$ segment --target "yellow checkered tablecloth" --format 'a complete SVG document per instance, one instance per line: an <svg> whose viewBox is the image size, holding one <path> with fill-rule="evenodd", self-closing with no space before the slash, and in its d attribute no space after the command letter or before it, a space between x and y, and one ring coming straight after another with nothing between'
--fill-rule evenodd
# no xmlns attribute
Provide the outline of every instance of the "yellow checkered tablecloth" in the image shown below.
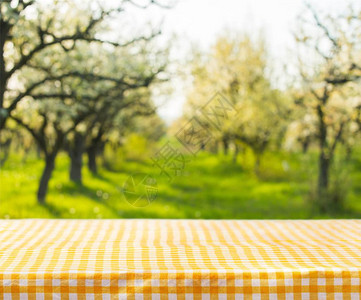
<svg viewBox="0 0 361 300"><path fill-rule="evenodd" d="M361 299L361 220L287 221L260 221L168 220L35 220L0 220L0 299Z"/></svg>

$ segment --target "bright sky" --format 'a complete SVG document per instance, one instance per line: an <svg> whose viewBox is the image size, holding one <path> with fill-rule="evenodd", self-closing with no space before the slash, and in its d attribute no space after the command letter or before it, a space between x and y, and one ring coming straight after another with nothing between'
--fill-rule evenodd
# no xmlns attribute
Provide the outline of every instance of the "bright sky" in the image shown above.
<svg viewBox="0 0 361 300"><path fill-rule="evenodd" d="M292 32L295 27L296 16L305 10L304 0L178 0L176 6L169 10L154 7L143 11L136 10L129 12L133 22L141 23L151 19L154 24L162 22L163 33L165 38L169 38L176 33L179 39L175 50L173 54L175 58L185 57L189 51L191 44L195 42L205 49L214 43L217 35L225 29L258 33L263 30L273 58L276 64L282 64L289 55L294 46ZM176 90L167 102L159 111L160 115L169 123L181 115L185 98L184 87L180 81L174 78L172 83ZM348 1L340 0L309 0L308 2L319 11L331 13L343 10L346 6Z"/></svg>

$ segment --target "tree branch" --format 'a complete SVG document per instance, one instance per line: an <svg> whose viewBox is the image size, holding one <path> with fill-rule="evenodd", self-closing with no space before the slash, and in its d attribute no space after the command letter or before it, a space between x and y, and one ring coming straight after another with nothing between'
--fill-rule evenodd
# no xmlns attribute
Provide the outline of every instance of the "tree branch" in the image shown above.
<svg viewBox="0 0 361 300"><path fill-rule="evenodd" d="M14 116L10 116L12 115L8 116L12 119L18 124L26 129L34 138L45 153L46 154L48 153L45 141L45 139L40 135L32 128L27 124L26 124L20 119Z"/></svg>
<svg viewBox="0 0 361 300"><path fill-rule="evenodd" d="M49 29L42 29L39 25L38 30L38 35L41 42L36 46L26 55L22 55L18 62L14 64L12 69L5 73L5 78L9 78L18 70L28 63L32 58L36 54L42 50L48 47L56 44L60 44L66 52L71 49L64 48L63 42L69 41L73 41L75 42L81 40L89 42L93 42L106 43L118 47L125 47L142 40L146 41L150 40L156 36L160 34L160 30L154 32L148 37L141 36L124 43L113 42L104 40L90 36L90 33L93 27L100 22L107 16L116 11L120 11L121 8L118 9L113 9L108 11L104 11L100 14L99 18L91 19L90 20L86 28L82 31L77 30L74 34L69 35L65 35L61 37L57 37L54 33L50 32ZM49 35L54 39L49 42L44 42L44 36Z"/></svg>
<svg viewBox="0 0 361 300"><path fill-rule="evenodd" d="M316 23L318 27L322 29L328 38L337 49L340 47L336 38L333 37L328 29L320 20L317 14L317 13L311 5L310 3L306 3L307 8L310 10Z"/></svg>

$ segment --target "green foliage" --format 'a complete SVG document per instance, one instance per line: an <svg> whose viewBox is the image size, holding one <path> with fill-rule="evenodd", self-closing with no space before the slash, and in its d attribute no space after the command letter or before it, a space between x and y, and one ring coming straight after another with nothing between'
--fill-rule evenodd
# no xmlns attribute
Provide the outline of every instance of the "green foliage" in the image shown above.
<svg viewBox="0 0 361 300"><path fill-rule="evenodd" d="M136 161L140 163L144 162L154 153L155 149L155 143L137 134L133 133L124 138L124 145L120 147L114 147L110 144L106 144L104 152L103 165L106 169L116 171L123 168L123 165L127 163L127 161Z"/></svg>
<svg viewBox="0 0 361 300"><path fill-rule="evenodd" d="M330 183L328 189L324 191L319 195L315 184L316 180L315 175L310 175L311 178L309 195L307 199L310 203L314 212L316 213L323 212L333 213L345 209L344 204L345 206L344 200L350 197L353 193L353 186L355 186L357 190L360 185L358 180L358 171L361 170L358 164L360 160L348 160L343 151L338 151L338 154L335 158L330 174ZM359 149L356 148L356 155L359 155ZM317 173L317 168L313 168L316 175ZM314 159L312 163L317 163ZM352 173L356 171L357 173Z"/></svg>
<svg viewBox="0 0 361 300"><path fill-rule="evenodd" d="M131 134L131 135L127 137L127 140L123 148L124 148L125 156L127 159L134 160L145 160L150 154L149 144L147 140L143 137L136 134Z"/></svg>
<svg viewBox="0 0 361 300"><path fill-rule="evenodd" d="M144 162L124 160L121 156L113 156L113 171L101 169L98 176L91 175L84 166L83 187L68 181L69 158L64 154L59 155L53 177L50 183L48 199L45 205L37 204L35 195L36 187L43 162L32 156L23 161L22 157L13 153L1 170L0 179L0 218L24 218L29 217L58 218L203 218L289 219L310 218L361 218L361 149L358 148L349 164L349 194L343 196L345 203L344 210L322 212L314 211L310 202L305 201L309 194L309 174L312 164L304 165L303 154L279 152L267 152L261 167L261 178L255 177L251 164L247 165L252 153L247 151L244 157L242 153L238 156L238 164L233 164L230 157L200 153L186 165L185 176L177 177L170 183L158 176L158 197L146 208L134 208L125 199L121 191L124 182L133 172L143 172L157 177L158 170L150 164ZM310 163L316 159L316 153L307 154ZM290 168L285 168L285 160Z"/></svg>
<svg viewBox="0 0 361 300"><path fill-rule="evenodd" d="M161 139L166 129L152 100L167 93L162 83L168 80L169 48L155 39L156 32L128 39L125 28L112 32L110 19L131 3L124 1L104 4L96 1L27 1L1 2L1 21L0 108L0 144L6 151L0 154L0 165L5 163L1 176L1 201L0 215L14 217L38 216L51 217L121 217L290 218L336 216L358 216L360 211L360 159L355 159L350 163L341 159L347 154L335 154L341 146L356 152L361 126L360 81L361 75L360 36L360 13L351 5L347 13L338 17L320 15L310 7L295 36L300 45L299 76L287 87L276 86L266 42L255 34L223 33L205 53L196 52L190 65L193 84L188 96L184 116L172 126L177 133L181 122L193 116L202 117L202 127L207 128L201 135L208 137L210 132L215 140L203 147L215 154L222 145L226 154L217 156L201 153L187 168L185 177L178 177L170 184L160 179L158 200L145 210L134 210L121 196L121 183L133 172L157 173L148 163L157 141ZM80 185L81 172L72 172L75 184L68 181L68 160L63 154L59 157L51 184L49 202L38 206L34 201L35 186L43 166L40 159L31 158L25 163L19 155L27 153L35 141L47 164L38 197L41 204L45 199L46 188L53 169L53 160L60 151L68 151L74 166L80 166L82 154L87 152L91 162L101 160L105 168L97 175L96 163L89 163L93 176L84 168L84 185ZM216 126L199 109L209 101L214 91L220 91L239 113L224 119L222 107L215 106L211 109L223 120ZM299 144L309 154L285 153ZM232 159L226 153L235 151L240 153ZM317 173L319 182L317 190L313 188ZM112 41L101 39L113 36ZM312 152L317 144L318 153Z"/></svg>

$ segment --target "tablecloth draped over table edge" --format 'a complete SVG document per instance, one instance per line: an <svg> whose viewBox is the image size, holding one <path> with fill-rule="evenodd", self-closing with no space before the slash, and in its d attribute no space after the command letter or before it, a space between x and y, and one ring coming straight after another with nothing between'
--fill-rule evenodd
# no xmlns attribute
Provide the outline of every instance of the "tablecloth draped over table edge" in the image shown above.
<svg viewBox="0 0 361 300"><path fill-rule="evenodd" d="M28 219L24 220L0 220L0 299L361 299L361 220L165 220L143 219L111 220L75 220Z"/></svg>

